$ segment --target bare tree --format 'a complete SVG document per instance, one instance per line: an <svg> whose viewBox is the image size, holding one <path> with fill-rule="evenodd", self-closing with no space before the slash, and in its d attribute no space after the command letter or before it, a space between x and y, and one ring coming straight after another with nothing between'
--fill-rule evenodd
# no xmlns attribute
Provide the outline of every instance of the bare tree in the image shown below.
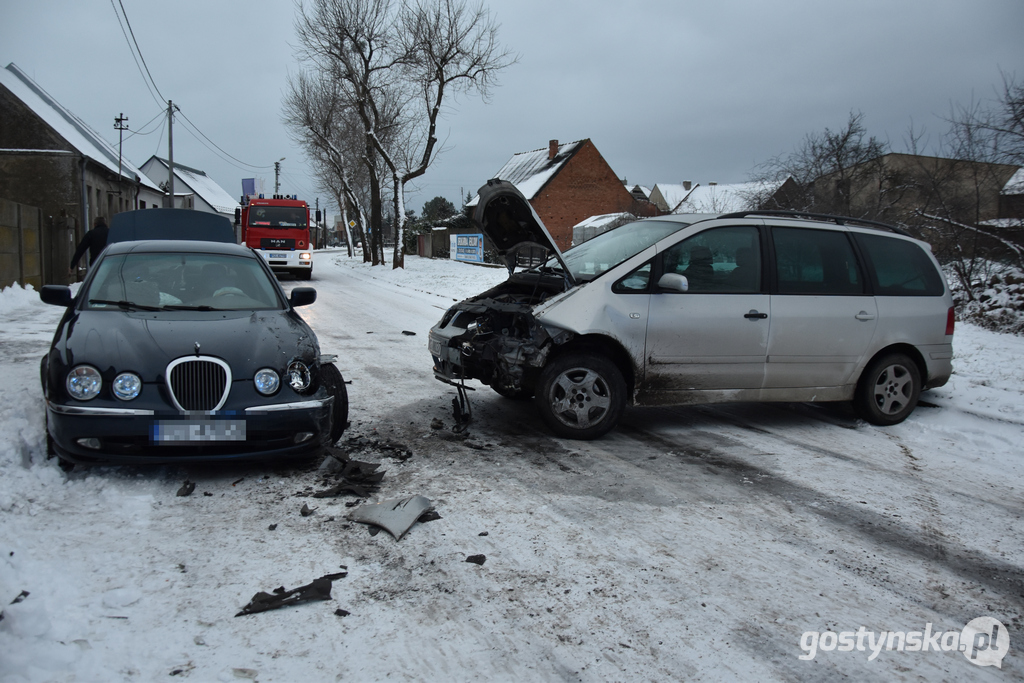
<svg viewBox="0 0 1024 683"><path fill-rule="evenodd" d="M373 264L377 264L383 225L383 185L390 184L395 232L394 267L402 267L405 217L404 190L407 183L424 174L437 154L437 122L447 97L472 92L486 98L498 72L515 60L498 45L496 25L483 5L472 11L464 0L418 0L399 3L392 0L311 0L307 6L300 3L296 29L301 47L300 57L314 69L336 80L346 105L355 114L362 127L362 154L369 178ZM388 170L387 183L376 171L378 157Z"/></svg>
<svg viewBox="0 0 1024 683"><path fill-rule="evenodd" d="M290 79L283 106L283 118L294 139L301 144L313 166L313 171L320 187L334 197L342 214L346 232L349 256L353 255L353 239L348 225L350 208L357 215L360 232L367 221L364 207L368 175L358 145L360 128L344 102L335 82L320 74L300 73ZM370 249L363 249L364 260L370 260Z"/></svg>
<svg viewBox="0 0 1024 683"><path fill-rule="evenodd" d="M757 181L780 183L791 177L794 184L789 196L792 205L788 207L797 210L848 215L857 211L856 207L864 203L854 201L855 192L864 193L865 181L874 182L877 208L889 204L886 195L892 189L878 163L888 150L888 144L867 134L863 122L863 113L851 112L845 127L836 131L826 128L823 132L808 134L798 148L788 154L778 156L761 165L752 178Z"/></svg>

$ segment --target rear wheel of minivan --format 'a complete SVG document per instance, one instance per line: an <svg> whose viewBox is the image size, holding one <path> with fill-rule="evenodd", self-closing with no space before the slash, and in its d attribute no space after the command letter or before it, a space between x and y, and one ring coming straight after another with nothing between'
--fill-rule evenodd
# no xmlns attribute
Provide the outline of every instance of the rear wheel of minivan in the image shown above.
<svg viewBox="0 0 1024 683"><path fill-rule="evenodd" d="M892 353L880 357L870 363L862 375L855 395L854 406L860 416L867 421L876 425L892 425L903 421L916 407L922 387L920 372L916 363L906 354Z"/></svg>
<svg viewBox="0 0 1024 683"><path fill-rule="evenodd" d="M535 401L545 422L558 436L585 440L598 438L614 428L621 416L626 402L626 384L621 373L614 363L601 356L587 354L563 356L552 361L542 372L538 383Z"/></svg>

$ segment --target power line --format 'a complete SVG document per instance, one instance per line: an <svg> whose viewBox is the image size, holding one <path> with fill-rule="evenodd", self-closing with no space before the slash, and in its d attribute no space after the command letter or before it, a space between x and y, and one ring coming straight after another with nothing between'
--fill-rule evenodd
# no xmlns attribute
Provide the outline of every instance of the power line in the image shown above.
<svg viewBox="0 0 1024 683"><path fill-rule="evenodd" d="M126 25L127 25L140 60L141 60L149 79L160 98L161 101L165 99L160 92L152 76L139 47L133 31L131 27L130 22L124 9L122 0L118 0Z"/></svg>
<svg viewBox="0 0 1024 683"><path fill-rule="evenodd" d="M164 116L165 112L161 111L156 114L152 119L141 126L137 129L129 132L131 133L126 139L130 138L136 135L149 135L156 131L156 127L152 130L147 132L143 132L146 127L147 126L158 118Z"/></svg>
<svg viewBox="0 0 1024 683"><path fill-rule="evenodd" d="M162 106L161 101L154 92L155 83L152 87L145 75L134 50L132 48L132 43L129 39L128 35L125 31L124 24L121 20L121 16L118 12L117 7L114 3L114 0L111 0L112 7L115 11L122 33L128 43L129 49L135 63L151 96L157 104ZM124 20L127 20L126 15Z"/></svg>
<svg viewBox="0 0 1024 683"><path fill-rule="evenodd" d="M179 114L194 130L198 134L222 153L231 159L248 168L244 168L241 170L267 170L273 168L273 166L261 166L250 164L239 159L230 154L217 145L207 136L179 109Z"/></svg>

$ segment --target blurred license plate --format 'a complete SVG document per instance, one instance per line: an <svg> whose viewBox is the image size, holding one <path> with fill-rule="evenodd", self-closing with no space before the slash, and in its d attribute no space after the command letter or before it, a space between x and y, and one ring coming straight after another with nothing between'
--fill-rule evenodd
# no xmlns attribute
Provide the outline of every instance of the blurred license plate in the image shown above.
<svg viewBox="0 0 1024 683"><path fill-rule="evenodd" d="M442 355L442 345L441 341L430 339L428 343L429 353L434 356L441 357Z"/></svg>
<svg viewBox="0 0 1024 683"><path fill-rule="evenodd" d="M205 442L228 441L244 441L246 437L246 420L202 420L180 421L158 421L153 428L153 441L158 443L175 442Z"/></svg>
<svg viewBox="0 0 1024 683"><path fill-rule="evenodd" d="M287 259L288 255L284 253L271 253L268 258L279 259Z"/></svg>

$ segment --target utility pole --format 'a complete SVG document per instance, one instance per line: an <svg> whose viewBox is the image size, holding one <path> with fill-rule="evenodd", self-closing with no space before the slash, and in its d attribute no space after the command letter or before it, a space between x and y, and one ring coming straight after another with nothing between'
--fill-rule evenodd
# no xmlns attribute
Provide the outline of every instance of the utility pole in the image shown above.
<svg viewBox="0 0 1024 683"><path fill-rule="evenodd" d="M323 236L321 235L320 224L319 199L317 196L315 205L316 207L316 212L314 216L316 223L317 245L322 248L323 246Z"/></svg>
<svg viewBox="0 0 1024 683"><path fill-rule="evenodd" d="M275 196L279 194L279 186L280 166L280 162L286 160L283 156L282 158L274 163L275 171L275 186L274 194Z"/></svg>
<svg viewBox="0 0 1024 683"><path fill-rule="evenodd" d="M169 168L168 187L168 208L174 208L174 172L173 149L173 137L172 133L173 121L173 105L171 100L168 100L168 164Z"/></svg>
<svg viewBox="0 0 1024 683"><path fill-rule="evenodd" d="M122 175L122 158L123 136L123 131L127 129L128 117L124 117L123 111L117 118L116 116L114 126L119 132L119 166L118 171L119 179L119 194L121 193Z"/></svg>

